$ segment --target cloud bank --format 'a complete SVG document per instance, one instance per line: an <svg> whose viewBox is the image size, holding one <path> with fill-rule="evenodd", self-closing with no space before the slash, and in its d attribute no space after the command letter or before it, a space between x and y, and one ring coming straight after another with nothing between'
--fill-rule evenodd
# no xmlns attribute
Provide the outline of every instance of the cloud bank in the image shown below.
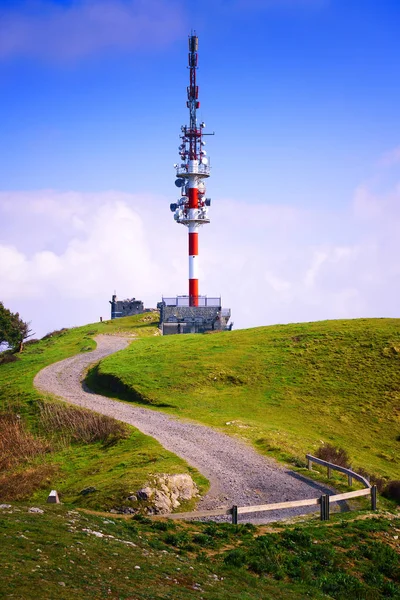
<svg viewBox="0 0 400 600"><path fill-rule="evenodd" d="M211 224L200 233L201 292L210 296L222 294L224 305L231 307L235 326L246 327L274 323L338 318L399 316L400 268L398 257L400 184L395 184L388 190L384 181L375 179L357 187L347 208L337 212L301 210L288 206L254 204L243 207L228 199L221 199L212 207ZM115 289L119 297L136 297L145 301L146 306L154 307L162 295L185 294L187 285L186 230L173 222L170 216L167 198L110 192L95 194L48 191L37 192L0 192L0 218L4 228L0 243L0 298L8 306L33 322L34 329L41 335L55 328L94 321L109 315L108 301Z"/></svg>

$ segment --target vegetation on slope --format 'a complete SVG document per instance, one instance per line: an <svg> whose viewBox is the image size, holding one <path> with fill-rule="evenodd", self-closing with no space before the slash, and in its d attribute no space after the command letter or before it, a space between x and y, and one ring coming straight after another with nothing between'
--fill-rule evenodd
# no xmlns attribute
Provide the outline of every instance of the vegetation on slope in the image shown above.
<svg viewBox="0 0 400 600"><path fill-rule="evenodd" d="M208 335L169 336L146 340L104 360L92 372L88 381L92 387L125 400L140 401L174 414L220 428L228 433L250 440L260 451L301 466L306 452L313 452L324 442L345 448L351 457L353 468L363 467L368 472L392 479L399 479L400 425L400 319L357 319L273 326Z"/></svg>
<svg viewBox="0 0 400 600"><path fill-rule="evenodd" d="M346 517L335 517L332 523L304 523L296 527L292 525L258 528L253 526L207 523L177 523L163 520L157 521L109 518L79 512L57 505L42 505L43 513L29 513L27 506L15 505L10 509L0 509L0 560L2 567L0 597L29 600L36 598L39 588L42 597L66 600L77 598L84 600L107 598L116 599L155 600L160 599L183 600L189 599L222 600L230 597L245 600L301 600L305 598L345 600L379 600L385 598L400 599L400 572L397 552L400 520L385 517L350 520Z"/></svg>
<svg viewBox="0 0 400 600"><path fill-rule="evenodd" d="M37 372L47 365L63 359L95 348L94 336L99 333L116 334L123 332L134 336L140 346L142 338L151 337L156 333L156 317L153 313L54 332L41 340L28 343L16 362L0 365L0 497L2 501L26 498L44 499L52 488L60 491L63 500L81 505L109 509L126 504L126 498L145 483L151 474L190 472L202 490L207 482L183 461L165 449L152 438L144 435L134 428L123 425L110 418L69 406L52 398L45 397L33 387L33 379ZM87 488L96 488L92 493L80 494Z"/></svg>

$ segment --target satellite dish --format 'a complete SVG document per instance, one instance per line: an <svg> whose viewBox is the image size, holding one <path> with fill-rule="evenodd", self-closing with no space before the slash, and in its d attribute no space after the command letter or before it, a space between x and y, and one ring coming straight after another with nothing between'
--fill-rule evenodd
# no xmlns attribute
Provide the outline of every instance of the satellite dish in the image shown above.
<svg viewBox="0 0 400 600"><path fill-rule="evenodd" d="M181 188L184 184L184 179L176 179L175 181L175 185L179 188Z"/></svg>

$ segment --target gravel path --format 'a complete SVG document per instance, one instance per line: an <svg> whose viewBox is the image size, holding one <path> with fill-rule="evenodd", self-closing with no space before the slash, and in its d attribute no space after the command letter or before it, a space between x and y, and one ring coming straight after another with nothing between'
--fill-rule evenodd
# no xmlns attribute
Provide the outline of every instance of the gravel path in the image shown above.
<svg viewBox="0 0 400 600"><path fill-rule="evenodd" d="M88 366L97 362L104 357L126 347L131 340L115 336L100 335L96 337L97 347L94 351L78 355L51 365L45 368L36 375L34 384L39 390L53 394L69 402L92 410L130 424L159 441L164 447L184 459L209 479L211 486L206 496L199 502L198 510L204 510L236 505L241 506L317 497L322 493L333 493L328 489L307 479L258 454L251 446L230 437L208 427L177 419L162 412L125 403L92 393L81 381L84 373ZM263 523L306 513L306 508L267 513L244 516L239 519L258 523Z"/></svg>

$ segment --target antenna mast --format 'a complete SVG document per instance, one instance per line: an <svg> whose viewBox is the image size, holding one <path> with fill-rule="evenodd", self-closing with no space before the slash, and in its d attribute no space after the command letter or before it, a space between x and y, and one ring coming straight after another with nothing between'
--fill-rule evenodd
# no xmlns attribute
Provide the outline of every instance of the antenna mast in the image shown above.
<svg viewBox="0 0 400 600"><path fill-rule="evenodd" d="M175 182L176 186L181 189L181 197L177 202L170 205L170 209L174 214L175 221L188 227L189 233L189 306L199 306L198 265L198 231L199 227L210 222L207 216L208 208L212 201L205 197L205 179L210 176L209 160L206 155L204 135L205 122L197 123L197 109L201 106L198 97L198 87L196 81L196 73L198 66L198 37L193 33L189 38L189 59L190 81L187 90L187 105L190 115L189 126L181 126L181 143L179 147L179 152L181 163L175 165L177 178Z"/></svg>

